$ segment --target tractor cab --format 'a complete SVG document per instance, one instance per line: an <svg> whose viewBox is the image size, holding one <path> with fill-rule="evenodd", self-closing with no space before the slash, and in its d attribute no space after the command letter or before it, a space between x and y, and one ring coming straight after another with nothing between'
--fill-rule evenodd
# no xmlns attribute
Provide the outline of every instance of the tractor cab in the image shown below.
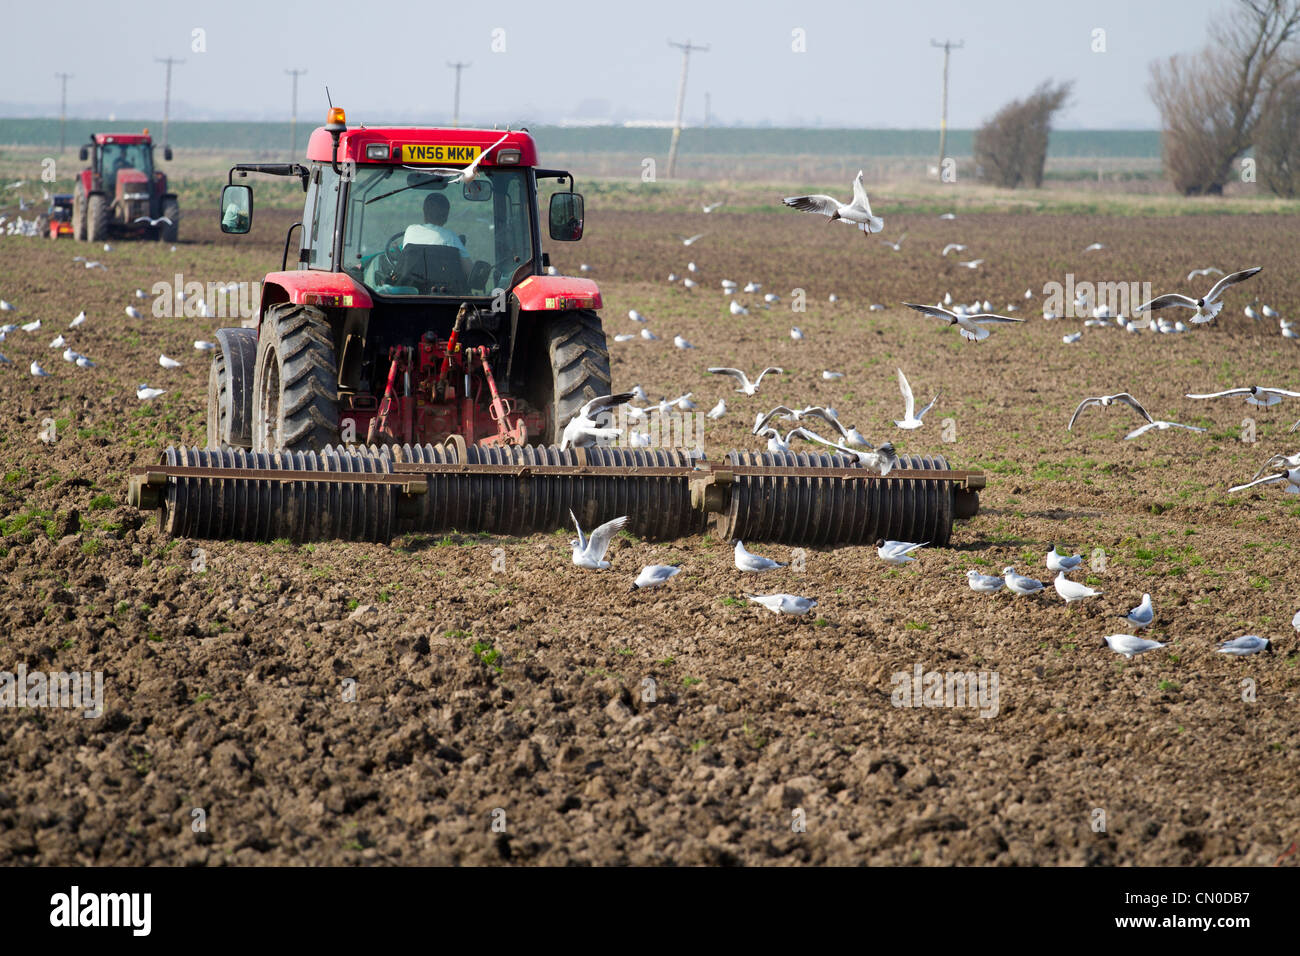
<svg viewBox="0 0 1300 956"><path fill-rule="evenodd" d="M551 275L538 213L539 181L555 180L562 189L551 197L546 232L553 241L579 241L583 231L583 202L568 171L539 169L536 143L527 131L410 127L347 127L344 110L332 107L327 122L310 136L305 164L236 164L219 204L221 229L232 235L250 231L254 215L253 188L234 179L256 173L297 177L305 193L302 220L289 228L280 271L264 277L257 330L222 330L210 388L209 443L258 451L303 450L342 441L435 443L458 435L471 443L508 444L558 440L559 429L587 399L608 393L609 361L599 317L600 293L591 280ZM285 393L286 357L300 355L304 315L320 344L319 400L306 407L301 396ZM243 361L253 369L247 414L239 404L211 407L232 390L221 383Z"/></svg>

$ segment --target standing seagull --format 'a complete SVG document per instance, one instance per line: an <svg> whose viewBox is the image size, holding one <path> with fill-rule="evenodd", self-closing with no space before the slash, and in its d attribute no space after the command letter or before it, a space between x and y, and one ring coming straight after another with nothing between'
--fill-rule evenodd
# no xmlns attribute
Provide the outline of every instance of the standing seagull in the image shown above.
<svg viewBox="0 0 1300 956"><path fill-rule="evenodd" d="M776 613L804 616L812 608L818 606L816 601L799 596L782 593L767 595L745 595L749 600L759 604Z"/></svg>
<svg viewBox="0 0 1300 956"><path fill-rule="evenodd" d="M906 542L882 539L876 541L878 556L885 562L896 565L902 565L916 561L912 553L926 546L929 542L921 543Z"/></svg>
<svg viewBox="0 0 1300 956"><path fill-rule="evenodd" d="M712 374L722 374L729 375L737 379L738 384L737 391L752 397L756 394L763 378L769 373L783 374L783 369L776 367L766 367L752 383L744 371L735 368L711 367L706 370Z"/></svg>
<svg viewBox="0 0 1300 956"><path fill-rule="evenodd" d="M915 409L915 399L909 383L900 367L897 372L900 387L905 403L905 415L904 420L895 420L894 424L901 429L912 430L922 427L923 423L923 416L933 407L941 393L937 394L930 402L917 413Z"/></svg>
<svg viewBox="0 0 1300 956"><path fill-rule="evenodd" d="M748 552L745 548L742 541L737 540L735 544L734 557L735 567L739 570L747 572L762 572L787 566L766 557Z"/></svg>
<svg viewBox="0 0 1300 956"><path fill-rule="evenodd" d="M1165 294L1137 306L1134 311L1138 313L1157 310L1172 306L1176 306L1193 309L1195 313L1191 320L1194 324L1212 321L1222 308L1219 298L1228 287L1249 279L1261 271L1263 267L1254 267L1225 276L1219 280L1203 298L1195 299L1179 294Z"/></svg>
<svg viewBox="0 0 1300 956"><path fill-rule="evenodd" d="M681 571L681 566L659 565L648 565L643 568L628 590L634 590L642 588L652 588L662 585Z"/></svg>
<svg viewBox="0 0 1300 956"><path fill-rule="evenodd" d="M575 515L569 511L579 537L570 541L572 553L572 564L587 569L606 569L610 567L610 562L604 560L612 537L627 524L628 517L624 516L613 519L597 527L588 539L584 534Z"/></svg>
<svg viewBox="0 0 1300 956"><path fill-rule="evenodd" d="M942 319L950 325L958 325L961 336L971 341L981 341L989 337L990 331L981 326L986 323L1024 323L1026 319L1007 317L990 313L965 314L961 315L938 306L921 305L905 302L903 304L923 314Z"/></svg>
<svg viewBox="0 0 1300 956"><path fill-rule="evenodd" d="M1255 635L1246 635L1234 639L1225 641L1217 648L1217 652L1238 656L1246 656L1257 653L1262 650L1266 651L1271 654L1275 653L1271 641Z"/></svg>
<svg viewBox="0 0 1300 956"><path fill-rule="evenodd" d="M1072 570L1080 565L1083 560L1080 554L1069 556L1061 555L1054 544L1052 549L1046 556L1046 566L1052 571L1059 572Z"/></svg>
<svg viewBox="0 0 1300 956"><path fill-rule="evenodd" d="M851 203L845 204L830 196L819 194L783 198L783 203L790 207L811 213L828 216L828 223L839 220L861 229L865 234L878 233L883 230L883 220L872 213L868 197L863 183L864 173L861 169L853 181L853 191L854 197Z"/></svg>
<svg viewBox="0 0 1300 956"><path fill-rule="evenodd" d="M1089 597L1100 596L1102 592L1097 591L1081 583L1070 580L1065 577L1065 571L1060 571L1054 580L1054 586L1057 592L1067 604Z"/></svg>
<svg viewBox="0 0 1300 956"><path fill-rule="evenodd" d="M1084 409L1092 406L1103 407L1108 407L1118 402L1129 405L1148 423L1155 422L1150 415L1131 394L1126 392L1112 395L1085 398L1076 409L1066 429L1070 431Z"/></svg>
<svg viewBox="0 0 1300 956"><path fill-rule="evenodd" d="M1101 646L1106 647L1128 658L1165 646L1166 644L1125 634L1117 634L1103 637Z"/></svg>
<svg viewBox="0 0 1300 956"><path fill-rule="evenodd" d="M1003 569L1003 579L1008 589L1017 595L1026 596L1041 592L1045 586L1041 581L1020 574L1015 571L1014 566L1008 566Z"/></svg>
<svg viewBox="0 0 1300 956"><path fill-rule="evenodd" d="M1128 621L1136 627L1141 628L1149 626L1154 621L1154 611L1150 594L1144 593L1141 603L1125 615L1118 615Z"/></svg>

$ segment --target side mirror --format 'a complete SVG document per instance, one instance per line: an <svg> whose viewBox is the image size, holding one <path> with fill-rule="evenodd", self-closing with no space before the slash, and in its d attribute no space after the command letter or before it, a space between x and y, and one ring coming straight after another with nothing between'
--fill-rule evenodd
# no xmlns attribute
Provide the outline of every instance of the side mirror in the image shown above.
<svg viewBox="0 0 1300 956"><path fill-rule="evenodd" d="M558 241L577 241L582 238L584 221L584 201L582 195L574 192L562 192L551 195L549 212L549 237Z"/></svg>
<svg viewBox="0 0 1300 956"><path fill-rule="evenodd" d="M165 146L164 151L164 157L165 161L171 161L173 158L173 152L171 146Z"/></svg>
<svg viewBox="0 0 1300 956"><path fill-rule="evenodd" d="M82 162L88 160L89 156L89 152L88 147L84 145L80 147L79 154L79 158Z"/></svg>
<svg viewBox="0 0 1300 956"><path fill-rule="evenodd" d="M224 186L221 197L221 232L229 234L246 234L250 231L253 212L253 196L251 187L239 184L232 184Z"/></svg>

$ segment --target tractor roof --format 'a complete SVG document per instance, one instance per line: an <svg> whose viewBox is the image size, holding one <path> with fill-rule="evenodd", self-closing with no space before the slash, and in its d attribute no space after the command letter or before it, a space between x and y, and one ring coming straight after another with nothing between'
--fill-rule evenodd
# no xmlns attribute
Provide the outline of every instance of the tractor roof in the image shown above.
<svg viewBox="0 0 1300 956"><path fill-rule="evenodd" d="M92 134L92 140L97 145L101 145L113 143L122 144L135 144L140 143L149 144L153 141L146 130L144 133L98 133Z"/></svg>
<svg viewBox="0 0 1300 956"><path fill-rule="evenodd" d="M537 166L538 154L534 138L526 131L509 132L483 129L412 127L357 127L346 130L339 137L338 161L385 163L402 162L409 165L452 166L467 166L479 153L492 147L505 137L499 147L481 161L484 166L498 165L498 155L509 150L519 150L517 166ZM318 127L311 135L307 149L307 160L329 162L332 155L332 140L325 127ZM373 154L378 151L366 149L374 143L388 146L381 159Z"/></svg>

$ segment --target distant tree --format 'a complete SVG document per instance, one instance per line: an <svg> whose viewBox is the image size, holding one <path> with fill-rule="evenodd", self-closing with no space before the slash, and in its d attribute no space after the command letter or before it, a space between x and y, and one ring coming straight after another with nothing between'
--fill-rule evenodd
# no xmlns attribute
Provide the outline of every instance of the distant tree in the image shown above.
<svg viewBox="0 0 1300 956"><path fill-rule="evenodd" d="M1008 188L1015 188L1026 183L1038 188L1042 183L1052 116L1064 105L1072 86L1069 81L1054 87L1048 80L1038 87L1028 98L1008 103L975 133L973 148L974 160L980 179Z"/></svg>
<svg viewBox="0 0 1300 956"><path fill-rule="evenodd" d="M1259 181L1277 195L1290 198L1300 197L1300 77L1293 77L1278 87L1278 95L1269 110L1261 115L1255 138L1255 155L1258 165Z"/></svg>
<svg viewBox="0 0 1300 956"><path fill-rule="evenodd" d="M1238 0L1231 15L1211 25L1213 45L1194 56L1179 55L1152 63L1149 91L1162 117L1162 148L1165 171L1175 188L1186 195L1219 194L1233 174L1233 164L1251 147L1261 117L1270 112L1290 80L1300 72L1300 57L1295 40L1300 33L1300 0Z"/></svg>

